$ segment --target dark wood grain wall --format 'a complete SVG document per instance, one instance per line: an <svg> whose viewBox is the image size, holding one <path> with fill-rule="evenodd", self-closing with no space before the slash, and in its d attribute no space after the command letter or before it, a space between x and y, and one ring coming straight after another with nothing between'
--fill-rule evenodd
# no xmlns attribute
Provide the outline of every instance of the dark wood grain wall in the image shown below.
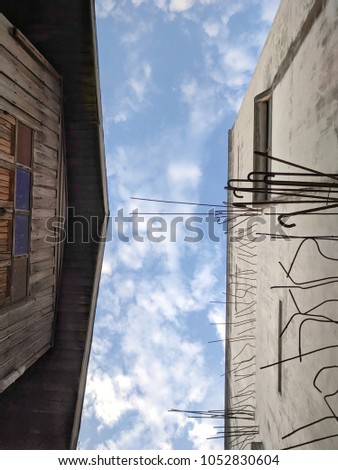
<svg viewBox="0 0 338 470"><path fill-rule="evenodd" d="M15 38L13 26L4 16L0 14L0 55L1 59L0 74L1 99L0 104L0 119L4 124L11 123L11 132L7 133L9 147L0 149L0 167L16 173L16 155L20 143L18 139L18 127L22 125L31 130L32 142L23 142L26 147L32 145L30 169L30 225L27 274L19 271L15 278L15 268L11 265L9 296L0 307L0 391L4 389L49 349L52 340L55 306L56 279L55 274L55 250L56 240L46 241L46 236L53 235L47 227L48 220L56 216L58 205L58 176L61 159L61 85L60 76L19 32ZM17 302L13 292L28 280L26 297ZM13 241L12 253L0 261L0 267L10 263L14 248ZM8 216L13 215L13 201L7 210ZM15 225L13 216L10 224Z"/></svg>

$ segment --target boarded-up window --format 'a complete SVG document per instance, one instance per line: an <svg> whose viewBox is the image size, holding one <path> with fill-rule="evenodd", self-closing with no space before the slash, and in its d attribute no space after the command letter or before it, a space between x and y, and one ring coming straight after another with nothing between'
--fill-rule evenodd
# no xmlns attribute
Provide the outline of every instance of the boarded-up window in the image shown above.
<svg viewBox="0 0 338 470"><path fill-rule="evenodd" d="M0 303L14 302L25 298L27 294L28 268L31 212L31 191L32 177L31 172L32 158L33 130L21 123L4 111L0 111Z"/></svg>
<svg viewBox="0 0 338 470"><path fill-rule="evenodd" d="M17 149L16 153L17 163L30 167L31 166L32 148L32 129L26 126L19 122L17 128Z"/></svg>

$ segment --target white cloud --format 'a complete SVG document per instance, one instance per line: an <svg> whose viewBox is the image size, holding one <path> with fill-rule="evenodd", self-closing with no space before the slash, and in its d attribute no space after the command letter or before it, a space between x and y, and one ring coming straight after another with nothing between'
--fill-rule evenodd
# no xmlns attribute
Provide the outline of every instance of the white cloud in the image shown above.
<svg viewBox="0 0 338 470"><path fill-rule="evenodd" d="M254 57L246 47L237 46L233 46L228 49L225 53L223 57L225 67L230 67L233 74L234 73L239 72L239 73L244 72L252 72L255 66L256 62Z"/></svg>
<svg viewBox="0 0 338 470"><path fill-rule="evenodd" d="M143 109L147 104L147 95L151 93L153 88L152 77L152 68L149 62L140 58L140 55L136 48L126 59L126 79L121 89L116 92L113 107L113 112L110 111L110 116L107 120L117 123L125 122ZM126 39L126 36L123 41L128 42L133 42L132 38Z"/></svg>
<svg viewBox="0 0 338 470"><path fill-rule="evenodd" d="M201 142L212 133L216 125L218 125L224 117L226 110L223 91L218 87L216 83L199 84L195 78L184 79L179 89L181 90L182 102L188 106L189 118L187 127L191 138L195 138L197 142Z"/></svg>
<svg viewBox="0 0 338 470"><path fill-rule="evenodd" d="M136 7L138 7L146 1L144 0L131 0L133 5Z"/></svg>
<svg viewBox="0 0 338 470"><path fill-rule="evenodd" d="M205 366L203 346L197 342L187 338L178 325L172 322L166 312L171 308L177 310L176 306L169 306L171 297L165 296L163 291L156 287L160 283L147 280L138 289L138 296L135 305L128 305L125 318L129 324L121 332L121 347L119 367L115 366L116 362L107 362L112 355L105 340L111 336L101 338L93 350L90 372L88 376L84 412L87 419L95 418L99 424L100 429L117 429L127 418L128 414L133 416L125 432L117 434L114 443L110 440L101 444L99 448L134 449L171 449L173 436L178 437L181 433L187 432L197 448L207 431L203 431L203 437L189 420L181 414L168 413L168 408L188 408L199 402L207 400L209 408L219 404L214 402L215 386L214 379ZM208 449L209 440L202 445ZM104 363L106 371L100 369ZM101 330L101 337L107 329ZM208 427L208 431L213 435L212 429ZM122 367L126 369L128 373L123 372ZM178 300L173 296L172 301Z"/></svg>
<svg viewBox="0 0 338 470"><path fill-rule="evenodd" d="M188 10L195 4L195 0L172 0L170 1L169 10L172 12L182 12Z"/></svg>
<svg viewBox="0 0 338 470"><path fill-rule="evenodd" d="M130 402L131 382L129 378L118 373L112 377L112 376L97 370L92 375L90 374L87 381L87 389L86 387L87 396L86 413L89 414L94 413L102 425L110 426L118 421L122 417L125 412L132 409L132 403Z"/></svg>
<svg viewBox="0 0 338 470"><path fill-rule="evenodd" d="M212 441L207 439L215 435L215 430L214 426L222 424L222 423L218 421L210 422L206 422L205 421L199 422L194 420L193 424L189 432L189 436L191 440L194 444L194 448L200 451L205 450L214 450L219 449L219 444L216 439Z"/></svg>
<svg viewBox="0 0 338 470"><path fill-rule="evenodd" d="M165 0L154 0L154 5L158 8L162 10L166 10L167 8L167 1Z"/></svg>
<svg viewBox="0 0 338 470"><path fill-rule="evenodd" d="M196 163L178 161L170 163L168 167L168 172L169 184L173 184L178 187L178 192L180 189L180 187L196 188L198 186L202 173L200 169Z"/></svg>
<svg viewBox="0 0 338 470"><path fill-rule="evenodd" d="M212 271L214 270L211 264L210 264L199 267L195 275L191 282L191 289L198 303L202 305L206 303L210 298L212 292L217 283L217 279Z"/></svg>
<svg viewBox="0 0 338 470"><path fill-rule="evenodd" d="M153 25L151 21L149 21L145 22L140 20L137 25L137 26L132 29L132 31L129 31L122 36L121 39L121 43L126 45L135 44L143 38L153 30Z"/></svg>
<svg viewBox="0 0 338 470"><path fill-rule="evenodd" d="M96 8L96 13L99 18L105 18L109 16L114 10L116 6L116 1L114 0L96 0L95 4Z"/></svg>
<svg viewBox="0 0 338 470"><path fill-rule="evenodd" d="M221 27L219 23L217 22L206 22L203 24L203 28L206 34L210 37L214 37L218 36Z"/></svg>

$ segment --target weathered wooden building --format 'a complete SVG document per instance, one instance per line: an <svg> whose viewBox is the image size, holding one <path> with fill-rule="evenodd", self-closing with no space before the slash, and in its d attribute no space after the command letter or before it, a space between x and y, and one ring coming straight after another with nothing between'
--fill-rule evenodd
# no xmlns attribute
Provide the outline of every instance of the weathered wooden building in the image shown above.
<svg viewBox="0 0 338 470"><path fill-rule="evenodd" d="M90 0L1 0L0 31L0 334L0 449L67 449L76 447L85 386L108 211L96 42L94 2Z"/></svg>

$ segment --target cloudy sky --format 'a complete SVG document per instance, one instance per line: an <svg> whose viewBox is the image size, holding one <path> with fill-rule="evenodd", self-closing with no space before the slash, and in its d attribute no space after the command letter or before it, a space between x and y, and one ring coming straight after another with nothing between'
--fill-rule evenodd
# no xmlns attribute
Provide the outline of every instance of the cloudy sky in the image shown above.
<svg viewBox="0 0 338 470"><path fill-rule="evenodd" d="M197 410L222 409L224 398L224 342L207 343L224 339L224 325L211 325L225 321L224 304L210 302L224 300L225 270L225 239L220 225L198 219L186 219L192 215L203 218L204 206L168 204L134 200L130 197L201 202L222 204L227 176L227 132L232 125L279 3L273 0L96 0L100 67L112 236L106 247L79 445L80 449L222 449L221 439L206 439L215 435L214 422L193 420L179 413L168 413L169 408ZM144 221L120 223L120 232L115 217L120 213L127 217L135 210L159 214L164 212L191 213L173 221L179 215L163 215L161 220L150 219L153 215L144 215Z"/></svg>

